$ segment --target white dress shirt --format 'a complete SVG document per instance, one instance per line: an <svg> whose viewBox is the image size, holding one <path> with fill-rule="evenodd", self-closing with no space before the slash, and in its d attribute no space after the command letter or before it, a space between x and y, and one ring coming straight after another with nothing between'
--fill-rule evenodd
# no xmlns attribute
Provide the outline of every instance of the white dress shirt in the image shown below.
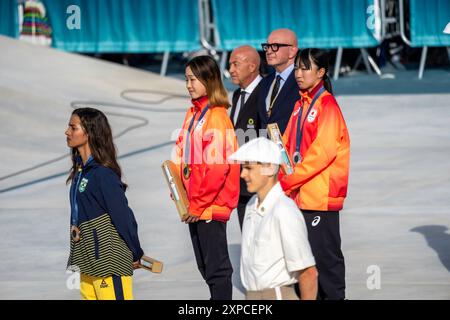
<svg viewBox="0 0 450 320"><path fill-rule="evenodd" d="M303 216L293 200L286 196L278 182L269 192L263 202L258 206L258 198L255 194L247 205L242 231L242 243L240 273L242 283L246 290L256 291L290 285L298 282L298 271L302 270L315 265L315 261L308 240L307 230Z"/></svg>
<svg viewBox="0 0 450 320"><path fill-rule="evenodd" d="M270 105L270 98L272 94L273 88L275 84L275 82L276 78L279 74L281 78L280 80L280 84L278 92L278 94L280 93L287 79L291 73L294 69L294 64L289 65L284 71L280 73L276 72L275 77L272 83L269 91L266 97L266 109L268 112ZM274 104L276 100L275 98L274 102Z"/></svg>
<svg viewBox="0 0 450 320"><path fill-rule="evenodd" d="M262 79L262 78L259 74L247 87L243 89L241 88L240 94L243 90L244 91L246 92L244 104L246 102L254 90ZM236 107L234 115L233 124L235 125L237 121L237 119L239 115L241 103L241 97L240 95L236 104Z"/></svg>

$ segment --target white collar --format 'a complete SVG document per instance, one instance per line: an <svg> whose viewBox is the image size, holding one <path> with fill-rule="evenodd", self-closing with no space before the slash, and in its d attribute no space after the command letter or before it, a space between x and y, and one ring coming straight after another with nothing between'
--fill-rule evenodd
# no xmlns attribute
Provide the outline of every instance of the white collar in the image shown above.
<svg viewBox="0 0 450 320"><path fill-rule="evenodd" d="M284 193L279 182L277 182L270 190L261 204L260 206L259 204L259 200L257 196L256 197L255 205L254 210L259 215L263 216L272 209L272 208L280 196L284 194Z"/></svg>
<svg viewBox="0 0 450 320"><path fill-rule="evenodd" d="M241 88L241 92L244 91L248 94L251 94L262 79L263 78L259 75L244 89Z"/></svg>
<svg viewBox="0 0 450 320"><path fill-rule="evenodd" d="M276 76L280 75L280 76L284 82L285 81L286 81L289 76L293 70L294 68L294 64L292 64L288 66L285 70L280 73L276 72Z"/></svg>

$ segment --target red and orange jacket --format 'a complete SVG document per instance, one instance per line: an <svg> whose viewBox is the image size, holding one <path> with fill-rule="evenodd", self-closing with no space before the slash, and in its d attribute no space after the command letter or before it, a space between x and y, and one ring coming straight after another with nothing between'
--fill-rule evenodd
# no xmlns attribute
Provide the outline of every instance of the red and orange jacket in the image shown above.
<svg viewBox="0 0 450 320"><path fill-rule="evenodd" d="M233 209L237 207L239 195L239 183L240 169L239 164L228 163L227 157L237 150L237 141L232 124L225 107L217 106L211 106L199 122L200 115L208 104L208 97L203 97L192 101L193 105L188 111L176 143L176 162L179 167L179 171L189 199L189 212L194 215L199 216L201 220L215 220L224 222L228 220ZM190 146L189 159L185 159L186 139L191 121L195 115L195 119L190 134ZM183 174L183 168L186 162L191 170L190 178L186 179Z"/></svg>
<svg viewBox="0 0 450 320"><path fill-rule="evenodd" d="M323 92L307 115L307 111L314 96L322 86L322 81L310 93L301 91L302 98L297 102L283 137L283 141L291 158L294 154L296 146L297 122L301 108L301 104L304 103L301 117L301 124L304 120L303 135L300 148L301 162L295 165L294 173L290 175L280 174L280 182L283 189L296 203L299 208L305 210L328 211L338 211L342 209L347 192L349 170L350 148L350 141L348 131L341 111L334 97L327 91Z"/></svg>

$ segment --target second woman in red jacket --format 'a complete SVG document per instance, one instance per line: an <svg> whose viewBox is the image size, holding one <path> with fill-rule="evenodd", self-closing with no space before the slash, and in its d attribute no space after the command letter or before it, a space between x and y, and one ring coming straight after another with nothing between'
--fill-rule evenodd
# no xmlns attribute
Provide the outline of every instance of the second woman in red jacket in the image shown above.
<svg viewBox="0 0 450 320"><path fill-rule="evenodd" d="M341 242L339 220L340 214L347 192L350 155L350 140L348 130L341 110L332 93L331 83L327 75L328 69L328 53L324 50L311 48L298 51L295 63L295 70L296 80L300 89L301 98L295 106L287 127L283 135L283 139L289 154L295 164L294 173L290 175L279 174L280 182L283 189L296 202L304 217L307 224L309 240L319 274L318 283L319 283L318 298L338 300L345 299L345 262L341 247Z"/></svg>
<svg viewBox="0 0 450 320"><path fill-rule="evenodd" d="M229 106L228 95L221 80L220 71L214 59L208 56L198 56L188 62L185 73L186 79L186 86L192 99L192 106L188 109L181 132L176 143L176 154L183 183L186 189L189 201L189 214L182 218L188 224L198 268L210 289L211 300L227 300L232 298L232 285L231 278L233 270L228 253L226 230L226 223L229 219L232 210L237 207L239 192L239 165L228 163L226 159L237 150L237 143L232 123L226 111Z"/></svg>

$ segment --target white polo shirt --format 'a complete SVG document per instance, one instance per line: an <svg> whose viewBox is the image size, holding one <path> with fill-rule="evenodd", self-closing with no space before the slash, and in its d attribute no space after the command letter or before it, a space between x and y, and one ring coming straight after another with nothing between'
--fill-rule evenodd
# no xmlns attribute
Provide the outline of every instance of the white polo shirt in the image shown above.
<svg viewBox="0 0 450 320"><path fill-rule="evenodd" d="M242 231L242 243L240 273L242 283L246 290L257 291L269 288L274 288L292 284L298 282L298 272L316 264L308 240L307 230L303 216L292 199L286 197L278 182L269 192L264 200L258 208L258 198L255 194L247 204Z"/></svg>

